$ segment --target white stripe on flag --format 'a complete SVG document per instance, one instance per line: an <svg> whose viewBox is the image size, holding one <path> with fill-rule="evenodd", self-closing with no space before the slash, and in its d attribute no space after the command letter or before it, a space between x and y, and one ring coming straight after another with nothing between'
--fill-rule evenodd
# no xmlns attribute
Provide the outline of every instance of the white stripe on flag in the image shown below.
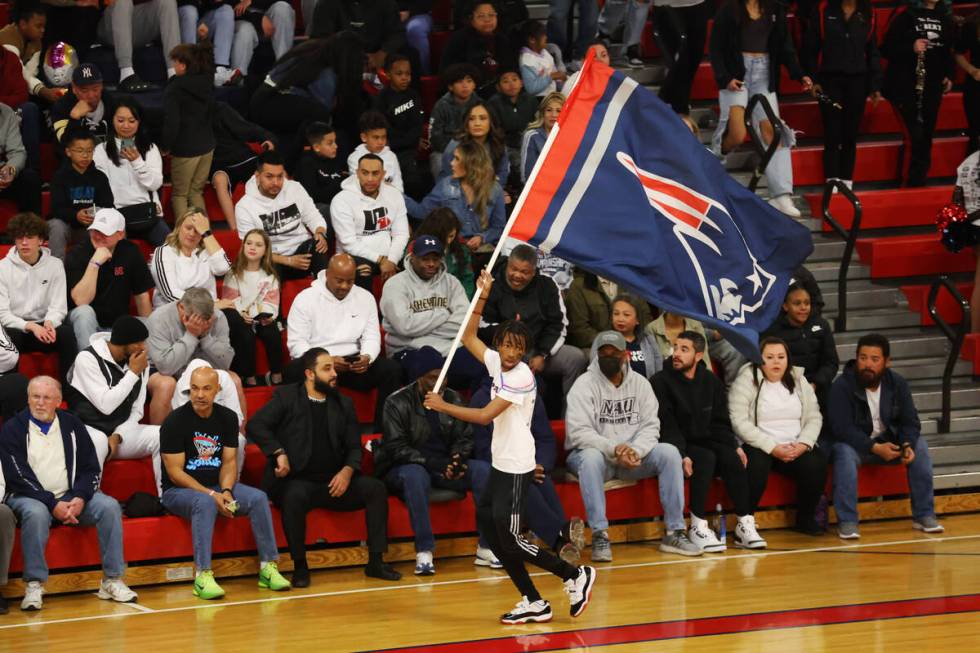
<svg viewBox="0 0 980 653"><path fill-rule="evenodd" d="M639 84L630 78L625 78L611 100L589 153L573 186L563 202L550 228L547 236L539 247L549 253L559 242L574 210L578 205L592 181L599 163L605 154L624 105Z"/></svg>

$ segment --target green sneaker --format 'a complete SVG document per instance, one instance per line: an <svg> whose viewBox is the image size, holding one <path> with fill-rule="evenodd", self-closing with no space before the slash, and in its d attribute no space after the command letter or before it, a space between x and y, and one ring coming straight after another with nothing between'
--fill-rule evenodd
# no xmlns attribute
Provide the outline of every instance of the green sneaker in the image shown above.
<svg viewBox="0 0 980 653"><path fill-rule="evenodd" d="M199 573L195 580L193 590L194 595L205 600L211 600L221 598L225 596L225 591L215 582L213 571L206 570Z"/></svg>
<svg viewBox="0 0 980 653"><path fill-rule="evenodd" d="M265 589L269 589L273 591L282 591L290 589L291 585L289 581L281 575L275 562L267 562L261 569L259 573L258 587Z"/></svg>

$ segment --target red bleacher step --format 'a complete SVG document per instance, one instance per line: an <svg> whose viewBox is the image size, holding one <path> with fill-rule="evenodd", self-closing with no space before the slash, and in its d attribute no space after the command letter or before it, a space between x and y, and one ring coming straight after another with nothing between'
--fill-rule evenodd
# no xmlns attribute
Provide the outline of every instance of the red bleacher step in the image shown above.
<svg viewBox="0 0 980 653"><path fill-rule="evenodd" d="M804 138L824 137L824 127L819 104L815 99L806 101L786 102L780 104L780 115L793 129L801 131ZM869 100L866 104L865 111L860 128L860 134L902 134L902 124L888 100L883 100L874 108ZM962 93L956 92L943 96L937 120L936 131L947 131L965 129L967 125Z"/></svg>
<svg viewBox="0 0 980 653"><path fill-rule="evenodd" d="M976 265L972 251L965 250L953 255L944 248L935 232L919 235L857 239L856 248L862 262L870 267L872 278L898 277L974 271Z"/></svg>
<svg viewBox="0 0 980 653"><path fill-rule="evenodd" d="M861 229L873 229L895 227L922 226L934 224L937 210L951 199L953 186L944 185L916 188L905 188L856 192L862 206ZM830 209L831 215L847 230L851 227L854 212L849 202L841 194L836 194L831 198ZM812 215L822 217L822 193L808 193L803 196L810 206ZM831 231L830 226L824 221L822 230Z"/></svg>
<svg viewBox="0 0 980 653"><path fill-rule="evenodd" d="M900 174L902 143L897 141L858 143L854 182L881 181L897 180ZM952 177L956 175L956 169L966 156L967 138L963 137L934 138L932 149L932 161L928 176L932 178ZM795 185L822 185L825 180L822 160L823 146L796 147L792 151L792 162Z"/></svg>
<svg viewBox="0 0 980 653"><path fill-rule="evenodd" d="M930 289L930 284L901 285L901 290L905 295L908 301L909 309L920 314L922 326L930 326L936 324L928 312L928 297ZM941 289L937 297L936 307L940 317L950 324L958 324L962 318L962 311L960 305L945 289ZM956 288L964 298L969 299L973 290L973 283L956 283Z"/></svg>

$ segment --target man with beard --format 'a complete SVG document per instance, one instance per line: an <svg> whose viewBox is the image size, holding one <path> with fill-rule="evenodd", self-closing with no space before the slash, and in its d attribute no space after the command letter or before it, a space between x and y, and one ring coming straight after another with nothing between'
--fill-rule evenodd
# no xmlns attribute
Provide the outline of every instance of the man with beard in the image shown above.
<svg viewBox="0 0 980 653"><path fill-rule="evenodd" d="M305 546L307 512L318 507L339 511L366 510L367 539L370 557L364 575L391 581L399 580L402 575L384 562L382 557L387 549L387 493L384 483L375 478L361 474L360 433L352 401L337 392L337 373L332 355L324 348L314 347L303 353L304 381L279 387L270 401L249 420L246 429L248 438L257 444L268 459L262 486L282 512L282 522L289 550L295 566L292 583L296 587L309 587L310 579Z"/></svg>
<svg viewBox="0 0 980 653"><path fill-rule="evenodd" d="M858 494L858 467L865 464L900 464L906 467L909 485L914 529L930 533L944 532L944 528L936 519L933 497L933 471L926 441L920 435L920 422L906 379L889 368L890 344L884 335L873 333L861 337L857 344L856 359L849 361L831 388L829 406L830 433L834 441L833 450L834 504L838 518L838 534L841 539L859 539L857 502Z"/></svg>

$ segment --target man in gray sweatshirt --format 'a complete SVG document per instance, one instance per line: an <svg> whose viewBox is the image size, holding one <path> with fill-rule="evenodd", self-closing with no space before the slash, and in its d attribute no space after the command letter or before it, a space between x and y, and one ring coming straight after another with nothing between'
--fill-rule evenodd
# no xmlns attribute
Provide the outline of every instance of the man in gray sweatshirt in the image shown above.
<svg viewBox="0 0 980 653"><path fill-rule="evenodd" d="M235 353L230 344L228 324L223 312L214 310L214 301L207 290L202 288L189 288L180 300L157 308L148 319L149 336L148 347L150 360L159 372L168 376L179 377L183 369L193 360L199 358L205 360L215 369L228 370Z"/></svg>
<svg viewBox="0 0 980 653"><path fill-rule="evenodd" d="M597 353L586 372L576 380L567 397L565 449L570 452L567 458L568 468L577 475L592 534L592 559L596 561L612 561L605 507L604 483L612 479L631 480L658 477L659 493L665 516L666 531L660 546L661 551L690 556L701 556L702 550L687 538L683 516L684 494L682 461L677 448L670 444L659 442L660 428L657 401L649 381L630 369L627 345L622 335L614 331L603 331L595 338L594 346Z"/></svg>

